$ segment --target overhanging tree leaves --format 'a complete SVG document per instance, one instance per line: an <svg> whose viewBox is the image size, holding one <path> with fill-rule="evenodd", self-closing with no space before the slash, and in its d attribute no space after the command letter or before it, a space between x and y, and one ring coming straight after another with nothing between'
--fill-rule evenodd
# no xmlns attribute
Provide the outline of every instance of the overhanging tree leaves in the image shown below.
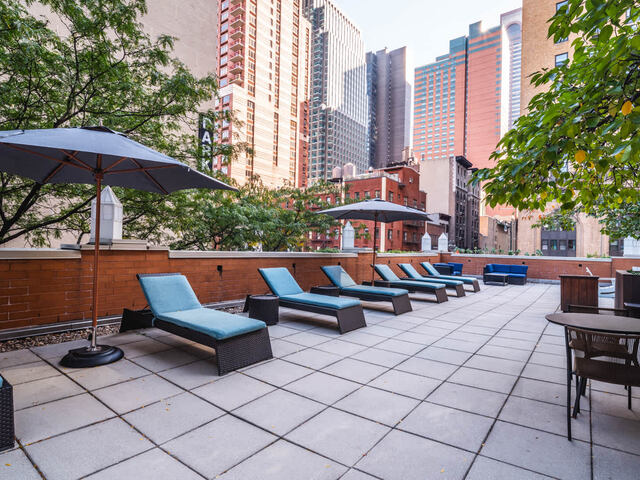
<svg viewBox="0 0 640 480"><path fill-rule="evenodd" d="M0 5L0 130L67 127L102 124L127 134L136 140L182 161L193 162L196 152L196 137L185 133L185 125L193 131L203 104L216 97L216 83L213 75L197 78L179 61L171 56L175 39L166 35L153 40L143 30L139 19L146 11L145 0L108 0L80 2L76 0L48 0L32 1L4 0ZM16 176L0 173L0 245L23 235L34 245L44 245L65 231L74 231L80 238L87 229L92 187L83 185L40 185ZM159 242L167 238L167 219L191 200L192 192L178 192L167 197L124 189L116 189L125 211L124 233ZM44 6L51 12L47 19L33 16L24 6ZM233 156L234 147L217 145L214 154ZM207 115L215 119L215 112L207 111ZM205 171L205 165L194 165Z"/></svg>
<svg viewBox="0 0 640 480"><path fill-rule="evenodd" d="M562 66L538 72L531 76L532 85L546 89L534 97L528 105L528 114L520 118L513 129L504 136L492 158L497 161L495 168L478 170L475 179L483 182L489 205L509 204L523 210L544 210L557 204L562 214L573 215L579 212L601 218L604 232L615 238L630 236L640 238L640 223L638 216L640 201L640 100L640 37L638 33L640 6L636 0L569 0L550 21L549 36L556 41L576 35L571 44L574 52L572 61Z"/></svg>

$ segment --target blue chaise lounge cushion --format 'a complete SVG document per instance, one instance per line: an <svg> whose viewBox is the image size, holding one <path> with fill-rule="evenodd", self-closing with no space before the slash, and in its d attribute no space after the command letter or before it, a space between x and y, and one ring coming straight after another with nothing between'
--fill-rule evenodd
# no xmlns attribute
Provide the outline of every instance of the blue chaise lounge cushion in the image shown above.
<svg viewBox="0 0 640 480"><path fill-rule="evenodd" d="M388 265L380 264L376 264L375 267L376 272L386 281L399 281L401 280L391 269Z"/></svg>
<svg viewBox="0 0 640 480"><path fill-rule="evenodd" d="M340 309L361 305L360 301L356 299L352 299L315 294L302 292L302 293L281 296L280 299L300 303L341 310Z"/></svg>
<svg viewBox="0 0 640 480"><path fill-rule="evenodd" d="M155 318L181 326L210 336L216 339L221 340L253 331L265 328L266 324L261 321L202 307L185 276L176 274L177 275L158 275L140 276L139 280L144 294Z"/></svg>
<svg viewBox="0 0 640 480"><path fill-rule="evenodd" d="M419 272L416 271L413 265L404 263L398 265L410 278L423 283L433 283L435 282L443 284L450 287L455 286L463 285L463 281L458 277L455 279L450 278L442 277L436 279L422 276Z"/></svg>
<svg viewBox="0 0 640 480"><path fill-rule="evenodd" d="M340 265L334 265L332 266L322 266L321 269L335 286L343 288L346 287L356 286L357 284Z"/></svg>
<svg viewBox="0 0 640 480"><path fill-rule="evenodd" d="M285 267L277 267L275 268L260 268L259 270L265 281L273 293L279 297L303 293L303 291L297 283L295 279Z"/></svg>
<svg viewBox="0 0 640 480"><path fill-rule="evenodd" d="M195 309L164 313L156 317L157 318L210 336L218 340L222 340L265 328L266 324L262 321L253 319L216 310L201 307Z"/></svg>
<svg viewBox="0 0 640 480"><path fill-rule="evenodd" d="M431 289L436 290L442 288L446 288L446 285L442 283L434 283L424 282L416 280L403 280L398 277L391 269L388 265L380 264L376 264L375 268L378 273L385 281L394 282L398 284L423 288Z"/></svg>
<svg viewBox="0 0 640 480"><path fill-rule="evenodd" d="M381 287L362 285L358 285L340 265L336 266L322 266L321 268L333 284L341 289L342 293L347 292L366 294L367 293L395 297L409 294L407 290L392 288Z"/></svg>
<svg viewBox="0 0 640 480"><path fill-rule="evenodd" d="M362 285L356 285L354 286L346 287L342 289L343 292L366 293L389 296L393 297L405 295L408 295L409 292L406 290L398 288L391 288L381 287Z"/></svg>

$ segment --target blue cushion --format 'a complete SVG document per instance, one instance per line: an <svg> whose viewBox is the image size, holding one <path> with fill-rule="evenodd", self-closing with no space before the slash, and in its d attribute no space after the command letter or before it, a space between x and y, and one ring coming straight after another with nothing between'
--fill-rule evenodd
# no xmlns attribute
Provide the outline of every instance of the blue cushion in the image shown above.
<svg viewBox="0 0 640 480"><path fill-rule="evenodd" d="M405 285L436 290L442 288L446 288L446 285L442 283L434 283L426 282L415 280L403 280L399 279L398 281L393 282L394 285L399 286Z"/></svg>
<svg viewBox="0 0 640 480"><path fill-rule="evenodd" d="M299 293L303 293L303 291L294 278L286 268L282 267L275 268L260 268L259 271L267 284L273 293L280 297L288 295L294 295Z"/></svg>
<svg viewBox="0 0 640 480"><path fill-rule="evenodd" d="M452 267L453 273L454 275L459 274L461 274L463 269L463 264L461 263L448 262L448 265Z"/></svg>
<svg viewBox="0 0 640 480"><path fill-rule="evenodd" d="M521 274L526 275L528 269L528 265L511 265L510 268L510 273L517 274Z"/></svg>
<svg viewBox="0 0 640 480"><path fill-rule="evenodd" d="M222 340L261 329L266 327L266 324L262 321L211 309L201 307L195 309L163 313L157 316L157 318L210 336L218 340Z"/></svg>
<svg viewBox="0 0 640 480"><path fill-rule="evenodd" d="M493 273L494 271L494 264L487 264L485 267L485 272L488 273Z"/></svg>
<svg viewBox="0 0 640 480"><path fill-rule="evenodd" d="M280 296L281 300L287 300L295 302L313 305L331 308L340 309L361 305L359 301L355 299L350 299L317 294L306 293L302 292L302 293Z"/></svg>
<svg viewBox="0 0 640 480"><path fill-rule="evenodd" d="M397 265L403 270L403 272L406 274L411 278L418 280L424 279L425 277L420 274L413 266L413 265L405 263L401 263Z"/></svg>
<svg viewBox="0 0 640 480"><path fill-rule="evenodd" d="M525 274L511 273L509 273L510 278L511 277L515 277L524 278L527 276Z"/></svg>
<svg viewBox="0 0 640 480"><path fill-rule="evenodd" d="M388 296L392 297L406 295L408 294L408 291L403 289L393 288L380 287L364 285L355 285L357 286L352 286L342 289L343 292L366 293L371 293L375 294Z"/></svg>
<svg viewBox="0 0 640 480"><path fill-rule="evenodd" d="M334 285L343 288L341 287L353 286L357 285L356 283L347 273L341 266L337 265L335 266L322 266L321 269Z"/></svg>
<svg viewBox="0 0 640 480"><path fill-rule="evenodd" d="M143 276L139 278L141 287L154 316L159 317L162 313L202 308L189 283L184 275L158 275L156 276Z"/></svg>
<svg viewBox="0 0 640 480"><path fill-rule="evenodd" d="M427 271L429 275L434 276L441 276L441 273L437 271L437 269L432 265L428 262L421 262L421 266Z"/></svg>
<svg viewBox="0 0 640 480"><path fill-rule="evenodd" d="M376 271L384 280L389 281L396 281L401 280L391 269L388 265L381 264L377 264L374 266Z"/></svg>

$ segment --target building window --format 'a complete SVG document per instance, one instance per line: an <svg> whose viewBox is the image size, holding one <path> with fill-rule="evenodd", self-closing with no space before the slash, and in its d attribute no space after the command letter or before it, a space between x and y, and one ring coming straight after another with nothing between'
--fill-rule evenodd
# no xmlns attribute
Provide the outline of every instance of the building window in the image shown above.
<svg viewBox="0 0 640 480"><path fill-rule="evenodd" d="M354 195L354 199L358 200L359 198L360 200L360 192L355 192Z"/></svg>
<svg viewBox="0 0 640 480"><path fill-rule="evenodd" d="M388 230L388 232L387 236L388 240L392 240L393 238L393 230L389 229L391 230Z"/></svg>
<svg viewBox="0 0 640 480"><path fill-rule="evenodd" d="M389 202L393 202L394 195L392 191L389 191L389 198L388 196Z"/></svg>
<svg viewBox="0 0 640 480"><path fill-rule="evenodd" d="M369 191L365 191L364 195L365 199L370 199L371 197L370 198L370 193Z"/></svg>
<svg viewBox="0 0 640 480"><path fill-rule="evenodd" d="M567 0L559 2L556 3L556 13L560 11L563 7L567 6L568 2ZM557 44L562 43L567 41L569 39L566 37L562 38L561 38L554 42Z"/></svg>
<svg viewBox="0 0 640 480"><path fill-rule="evenodd" d="M380 190L376 190L375 193L375 198L380 198Z"/></svg>
<svg viewBox="0 0 640 480"><path fill-rule="evenodd" d="M568 60L568 53L564 52L566 53L559 54L555 56L555 67L559 67L565 64Z"/></svg>

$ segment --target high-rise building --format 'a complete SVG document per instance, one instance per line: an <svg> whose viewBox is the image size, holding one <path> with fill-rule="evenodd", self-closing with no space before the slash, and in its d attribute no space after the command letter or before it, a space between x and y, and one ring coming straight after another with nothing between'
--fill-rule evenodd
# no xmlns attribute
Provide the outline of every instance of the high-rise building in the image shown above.
<svg viewBox="0 0 640 480"><path fill-rule="evenodd" d="M570 60L573 52L571 46L573 36L556 41L552 38L548 38L549 19L554 16L559 9L566 5L568 1L546 0L523 0L522 13L522 81L521 114L526 114L529 101L538 93L543 91L544 86L536 87L530 83L530 75L538 71L558 66ZM544 255L582 257L589 255L619 255L623 253L623 240L610 242L609 238L601 233L601 227L597 219L581 214L577 216L574 230L567 231L536 228L532 226L538 219L538 213L532 216L530 212L522 212L518 218L517 248L525 252L541 251ZM550 207L548 212L554 208Z"/></svg>
<svg viewBox="0 0 640 480"><path fill-rule="evenodd" d="M392 51L385 49L375 52L369 52L366 57L367 67L367 93L369 109L368 116L368 152L370 165L376 168L383 168L393 163L401 162L404 149L411 146L412 140L412 118L413 68L407 47L403 47Z"/></svg>
<svg viewBox="0 0 640 480"><path fill-rule="evenodd" d="M342 166L348 162L353 163L359 172L365 171L369 165L367 154L367 115L366 70L364 44L360 31L336 5L332 0L305 0L305 13L311 24L312 31L311 52L310 130L309 177L311 181L331 178L333 168Z"/></svg>
<svg viewBox="0 0 640 480"><path fill-rule="evenodd" d="M522 70L522 8L501 14L502 56L501 123L501 134L503 135L512 128L515 122L520 115L521 104Z"/></svg>
<svg viewBox="0 0 640 480"><path fill-rule="evenodd" d="M301 0L221 0L219 4L218 27L218 61L217 70L220 86L219 110L230 110L233 114L232 122L221 122L213 137L220 142L246 143L248 150L232 160L230 165L224 164L222 158L214 159L214 166L242 184L252 178L259 178L266 186L299 185L307 163L308 94L310 78L308 55L311 39L310 24L303 16Z"/></svg>

